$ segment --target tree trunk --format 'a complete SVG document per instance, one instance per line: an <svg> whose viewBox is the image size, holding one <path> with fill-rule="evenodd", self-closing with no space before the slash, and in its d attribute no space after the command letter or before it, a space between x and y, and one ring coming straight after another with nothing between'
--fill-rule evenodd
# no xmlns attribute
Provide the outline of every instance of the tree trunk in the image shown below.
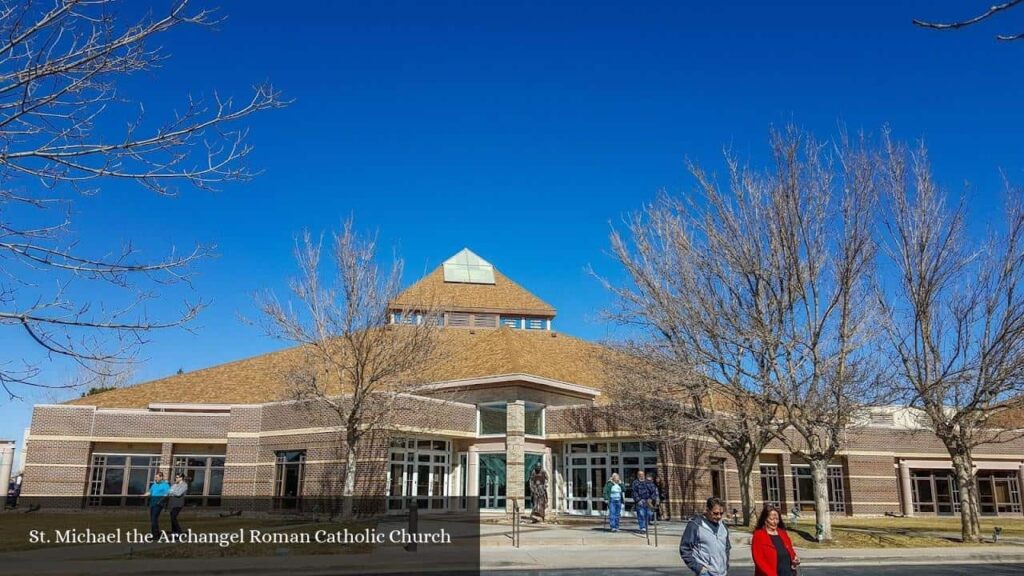
<svg viewBox="0 0 1024 576"><path fill-rule="evenodd" d="M737 466L739 477L741 507L742 513L742 521L744 526L749 526L755 513L755 506L754 495L756 491L754 484L752 471L757 462L757 454L752 456L746 455L741 458L737 458Z"/></svg>
<svg viewBox="0 0 1024 576"><path fill-rule="evenodd" d="M814 460L808 460L813 480L815 508L816 533L820 535L820 541L832 541L832 531L831 514L829 506L828 485L827 471L828 467L828 461Z"/></svg>
<svg viewBox="0 0 1024 576"><path fill-rule="evenodd" d="M345 466L345 471L342 504L342 519L350 519L353 517L353 503L354 489L356 477L357 460L356 441L350 440L347 444L347 454Z"/></svg>
<svg viewBox="0 0 1024 576"><path fill-rule="evenodd" d="M952 462L958 485L960 498L960 510L962 537L963 543L975 543L981 541L981 533L976 485L971 458L968 454L952 454Z"/></svg>

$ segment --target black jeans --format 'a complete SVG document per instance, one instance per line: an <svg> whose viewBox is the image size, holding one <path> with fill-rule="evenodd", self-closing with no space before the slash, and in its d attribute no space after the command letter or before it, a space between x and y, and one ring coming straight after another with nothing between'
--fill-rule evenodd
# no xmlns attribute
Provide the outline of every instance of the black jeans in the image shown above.
<svg viewBox="0 0 1024 576"><path fill-rule="evenodd" d="M171 507L170 512L172 531L173 534L181 534L182 530L180 525L177 520L178 514L182 511L183 507Z"/></svg>
<svg viewBox="0 0 1024 576"><path fill-rule="evenodd" d="M159 525L159 517L163 510L165 505L161 503L154 505L150 505L150 511L151 531L153 542L157 542L162 534Z"/></svg>

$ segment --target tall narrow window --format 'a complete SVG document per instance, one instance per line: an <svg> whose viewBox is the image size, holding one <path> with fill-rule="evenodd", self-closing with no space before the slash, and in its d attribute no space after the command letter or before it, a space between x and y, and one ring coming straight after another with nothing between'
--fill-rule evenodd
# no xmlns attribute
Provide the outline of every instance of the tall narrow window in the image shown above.
<svg viewBox="0 0 1024 576"><path fill-rule="evenodd" d="M711 494L715 497L724 500L726 499L725 486L724 461L720 459L712 459L710 472Z"/></svg>
<svg viewBox="0 0 1024 576"><path fill-rule="evenodd" d="M760 465L760 474L762 493L762 501L764 505L772 505L776 507L781 506L778 466L774 465Z"/></svg>
<svg viewBox="0 0 1024 576"><path fill-rule="evenodd" d="M525 406L525 434L529 436L544 436L544 406L539 404L527 403Z"/></svg>
<svg viewBox="0 0 1024 576"><path fill-rule="evenodd" d="M282 509L298 509L301 501L306 453L303 449L294 451L282 451L276 452L275 488L274 492L275 502L275 507Z"/></svg>

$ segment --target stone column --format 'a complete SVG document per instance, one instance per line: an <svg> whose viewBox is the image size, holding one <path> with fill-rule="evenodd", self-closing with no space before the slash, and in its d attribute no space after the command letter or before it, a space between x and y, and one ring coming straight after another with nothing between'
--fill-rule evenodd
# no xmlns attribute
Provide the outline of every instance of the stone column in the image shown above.
<svg viewBox="0 0 1024 576"><path fill-rule="evenodd" d="M910 473L909 467L905 461L901 459L898 466L899 470L900 487L901 495L901 501L904 515L908 517L914 516L914 511L912 497L912 491Z"/></svg>
<svg viewBox="0 0 1024 576"><path fill-rule="evenodd" d="M552 451L550 447L544 447L543 466L548 472L548 503L547 514L550 518L557 511L556 490L556 473Z"/></svg>
<svg viewBox="0 0 1024 576"><path fill-rule="evenodd" d="M479 510L480 495L479 484L479 454L478 449L475 445L469 447L467 461L468 470L467 503L468 510L475 512Z"/></svg>
<svg viewBox="0 0 1024 576"><path fill-rule="evenodd" d="M513 498L517 499L522 510L526 493L525 470L525 404L522 400L507 403L506 461L506 510L510 513L513 509Z"/></svg>

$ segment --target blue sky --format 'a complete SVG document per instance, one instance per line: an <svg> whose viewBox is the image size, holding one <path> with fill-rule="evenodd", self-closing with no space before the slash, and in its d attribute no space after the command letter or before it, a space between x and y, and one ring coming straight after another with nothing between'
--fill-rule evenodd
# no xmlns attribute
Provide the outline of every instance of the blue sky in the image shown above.
<svg viewBox="0 0 1024 576"><path fill-rule="evenodd" d="M121 93L143 102L151 115L180 106L187 94L245 94L251 83L269 79L295 102L288 108L259 115L251 120L252 165L265 171L257 180L210 193L185 189L177 198L162 198L137 188L111 187L76 204L75 226L86 247L101 252L129 239L151 255L199 243L216 244L219 256L199 266L194 294L212 303L192 329L154 334L136 374L141 381L255 355L282 347L238 319L254 315L252 292L267 288L282 292L295 267L290 253L295 233L333 230L351 213L362 230L377 231L386 254L394 247L404 258L409 283L467 246L557 308L556 329L594 340L610 336L597 316L608 297L584 268L615 274L605 251L609 226L663 189L683 194L692 186L684 167L686 157L720 169L723 145L755 163L765 156L768 127L794 122L829 137L839 125L876 132L886 122L900 139L926 139L939 180L955 194L968 189L974 226L983 228L999 201L1001 168L1013 180L1024 183L1024 113L1024 44L997 44L995 33L1024 31L1024 11L963 32L935 33L912 27L911 17L955 18L985 7L985 2L479 2L300 2L290 10L277 1L225 1L219 8L229 18L216 30L177 30L160 39L172 57L160 70L125 81ZM0 404L0 438L20 439L34 403L52 398L28 394L24 402ZM2 358L41 360L22 334L8 330L0 334ZM68 368L42 360L50 382L66 378ZM179 308L181 293L150 306L156 314Z"/></svg>

